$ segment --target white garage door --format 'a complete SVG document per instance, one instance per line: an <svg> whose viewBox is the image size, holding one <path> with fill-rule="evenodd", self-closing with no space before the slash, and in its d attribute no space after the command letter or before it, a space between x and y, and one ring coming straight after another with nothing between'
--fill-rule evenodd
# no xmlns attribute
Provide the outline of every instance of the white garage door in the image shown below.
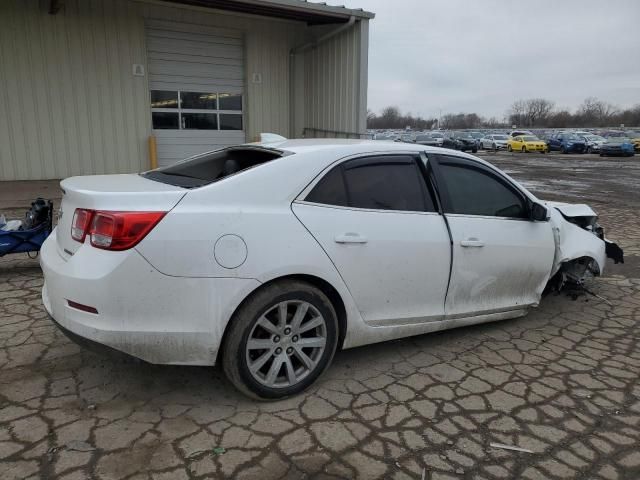
<svg viewBox="0 0 640 480"><path fill-rule="evenodd" d="M245 142L243 106L244 65L242 36L240 32L233 30L162 21L148 20L146 26L148 65L153 131L157 139L159 166L167 165L187 157L223 146Z"/></svg>

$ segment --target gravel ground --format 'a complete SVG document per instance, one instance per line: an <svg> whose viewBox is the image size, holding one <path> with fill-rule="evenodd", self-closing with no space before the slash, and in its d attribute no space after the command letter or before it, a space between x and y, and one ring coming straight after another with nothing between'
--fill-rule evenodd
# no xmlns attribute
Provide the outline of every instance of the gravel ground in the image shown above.
<svg viewBox="0 0 640 480"><path fill-rule="evenodd" d="M640 159L603 159L587 155L479 154L504 169L543 198L588 203L596 207L610 236L624 246L627 259L623 266L608 265L605 275L588 285L597 296L549 295L525 318L465 328L345 351L338 354L326 376L305 394L278 403L255 403L236 393L216 368L153 366L116 360L84 351L63 337L47 318L40 301L42 278L38 263L21 255L0 259L0 478L135 479L227 478L248 479L348 478L435 479L460 478L489 479L640 478L640 327L640 223L637 218L640 204ZM492 442L528 449L526 453L494 447Z"/></svg>

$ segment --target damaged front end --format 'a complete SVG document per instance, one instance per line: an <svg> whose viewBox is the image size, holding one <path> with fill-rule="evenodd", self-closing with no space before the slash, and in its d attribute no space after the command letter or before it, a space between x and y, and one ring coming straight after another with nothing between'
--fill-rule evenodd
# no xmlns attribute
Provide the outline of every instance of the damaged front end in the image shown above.
<svg viewBox="0 0 640 480"><path fill-rule="evenodd" d="M555 253L553 267L547 288L558 291L566 285L583 286L586 280L594 276L602 275L605 262L607 257L613 259L615 263L624 263L623 250L616 244L605 238L604 229L597 222L598 216L588 205L580 204L568 204L556 202L546 202L550 214L555 242Z"/></svg>

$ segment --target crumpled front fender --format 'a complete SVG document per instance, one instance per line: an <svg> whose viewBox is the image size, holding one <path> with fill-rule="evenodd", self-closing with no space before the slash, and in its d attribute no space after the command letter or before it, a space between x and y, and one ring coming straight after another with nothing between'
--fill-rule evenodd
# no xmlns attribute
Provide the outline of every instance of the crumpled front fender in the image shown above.
<svg viewBox="0 0 640 480"><path fill-rule="evenodd" d="M593 217L595 222L596 215L591 208L586 205L575 205L557 204L553 202L548 202L550 218L554 235L554 239L556 248L551 276L555 275L563 265L574 260L589 258L594 261L599 275L603 274L606 257L606 249L605 242L597 236L596 232L585 229L569 221L564 217Z"/></svg>

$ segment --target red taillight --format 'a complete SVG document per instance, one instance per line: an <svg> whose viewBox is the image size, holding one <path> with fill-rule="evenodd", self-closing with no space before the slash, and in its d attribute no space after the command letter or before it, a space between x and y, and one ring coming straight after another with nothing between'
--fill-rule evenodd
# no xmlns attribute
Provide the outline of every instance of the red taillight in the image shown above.
<svg viewBox="0 0 640 480"><path fill-rule="evenodd" d="M73 217L71 229L71 235L73 239L79 242L84 242L86 236L90 225L92 216L94 212L92 210L82 209L76 209Z"/></svg>
<svg viewBox="0 0 640 480"><path fill-rule="evenodd" d="M107 250L125 250L133 247L141 241L155 226L164 216L167 212L129 212L95 211L89 231L92 246Z"/></svg>
<svg viewBox="0 0 640 480"><path fill-rule="evenodd" d="M164 216L167 212L134 212L112 211L97 211L85 209L76 209L73 217L71 233L73 239L83 243L87 235L89 235L92 246L107 250L125 250L133 247L145 237Z"/></svg>

